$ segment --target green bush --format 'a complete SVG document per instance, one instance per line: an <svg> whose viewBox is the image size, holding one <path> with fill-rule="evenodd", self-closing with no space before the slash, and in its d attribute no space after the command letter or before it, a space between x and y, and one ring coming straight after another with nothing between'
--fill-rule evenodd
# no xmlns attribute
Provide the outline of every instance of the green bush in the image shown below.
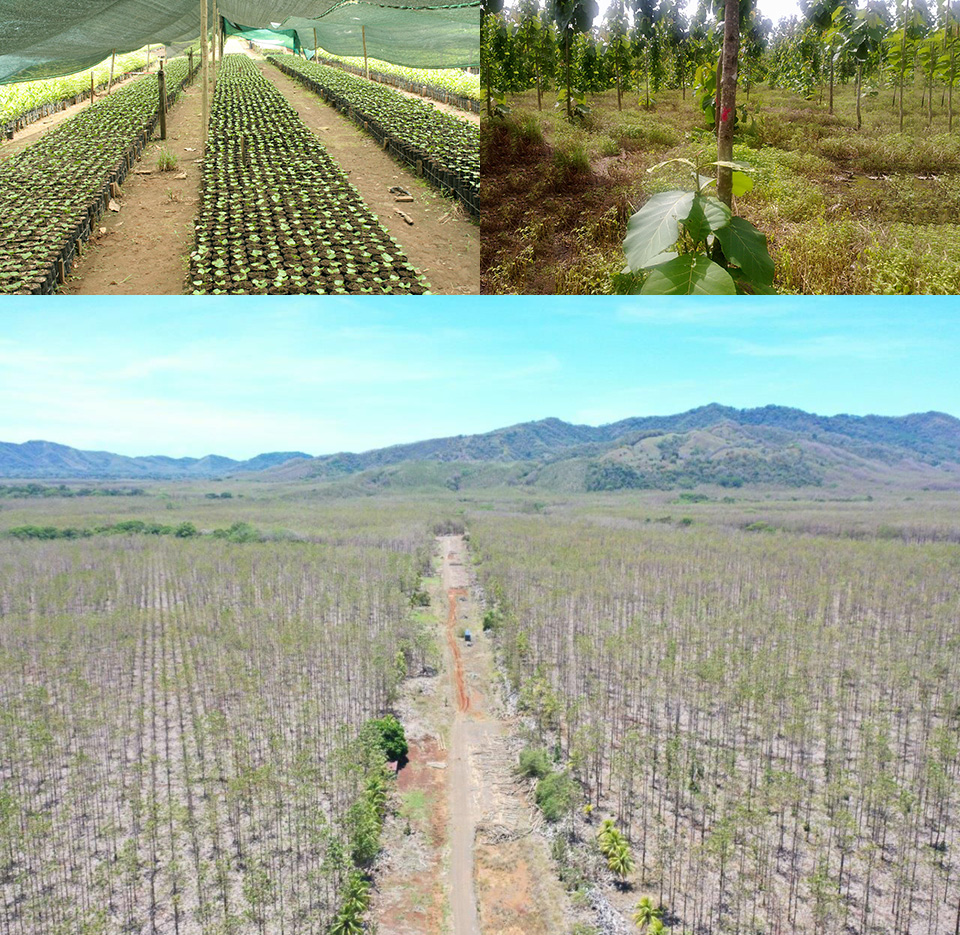
<svg viewBox="0 0 960 935"><path fill-rule="evenodd" d="M574 781L565 771L561 773L551 773L543 778L538 782L535 794L535 802L547 820L553 822L557 821L570 811L576 797L576 789Z"/></svg>
<svg viewBox="0 0 960 935"><path fill-rule="evenodd" d="M378 743L388 761L399 761L408 754L408 747L403 726L393 715L387 715L379 719L373 719L368 722L369 726L376 731Z"/></svg>
<svg viewBox="0 0 960 935"><path fill-rule="evenodd" d="M553 767L548 751L542 748L527 748L519 754L519 773L525 777L542 779L552 773Z"/></svg>

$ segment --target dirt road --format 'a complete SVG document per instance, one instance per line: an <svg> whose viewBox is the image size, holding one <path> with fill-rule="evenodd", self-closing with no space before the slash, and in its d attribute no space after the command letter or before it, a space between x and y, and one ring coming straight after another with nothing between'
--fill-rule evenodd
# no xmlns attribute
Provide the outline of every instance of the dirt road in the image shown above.
<svg viewBox="0 0 960 935"><path fill-rule="evenodd" d="M442 584L448 600L447 641L452 686L456 709L451 729L449 764L449 835L451 851L450 870L451 905L454 935L481 935L474 888L474 846L477 819L474 783L471 773L471 695L466 682L459 633L459 603L469 601L468 579L463 564L463 538L450 536L441 538L442 564ZM479 712L475 707L472 716L477 717Z"/></svg>
<svg viewBox="0 0 960 935"><path fill-rule="evenodd" d="M454 935L555 935L565 930L566 895L552 871L545 841L535 833L538 821L525 795L524 782L514 774L517 753L513 739L517 726L504 713L496 691L496 675L491 638L483 633L480 610L471 595L466 542L459 536L440 537L442 589L447 599L446 634L450 702L454 710L450 732L448 782L450 861L450 900ZM466 645L460 632L470 628L473 642Z"/></svg>

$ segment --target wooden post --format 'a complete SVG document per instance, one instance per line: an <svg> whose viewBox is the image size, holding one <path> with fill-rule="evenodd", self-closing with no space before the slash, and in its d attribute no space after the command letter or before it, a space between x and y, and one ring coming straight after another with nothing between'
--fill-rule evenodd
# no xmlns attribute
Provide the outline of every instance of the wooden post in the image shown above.
<svg viewBox="0 0 960 935"><path fill-rule="evenodd" d="M114 77L115 62L116 54L116 50L114 50L112 55L110 75L108 85L107 94L109 94L111 90Z"/></svg>
<svg viewBox="0 0 960 935"><path fill-rule="evenodd" d="M188 68L191 81L193 76L193 51L191 48L188 52Z"/></svg>
<svg viewBox="0 0 960 935"><path fill-rule="evenodd" d="M208 0L200 0L201 10L201 64L202 86L202 140L205 145L207 138L209 115L209 83L208 51L207 44L208 38L207 31L208 27L207 20L207 6Z"/></svg>
<svg viewBox="0 0 960 935"><path fill-rule="evenodd" d="M316 28L313 28L314 44L314 62L318 61L318 45L317 32Z"/></svg>
<svg viewBox="0 0 960 935"><path fill-rule="evenodd" d="M94 102L95 96L95 79L94 72L92 69L90 77L90 98L91 106Z"/></svg>
<svg viewBox="0 0 960 935"><path fill-rule="evenodd" d="M166 125L167 97L165 75L163 65L163 61L161 58L158 76L159 93L160 97L159 106L160 140L166 140Z"/></svg>
<svg viewBox="0 0 960 935"><path fill-rule="evenodd" d="M150 45L148 42L147 47L146 70L149 71L150 59L150 52L151 50Z"/></svg>
<svg viewBox="0 0 960 935"><path fill-rule="evenodd" d="M365 78L369 81L369 71L367 53L366 43L365 38L365 27L366 26L362 25L362 39L363 43L364 63Z"/></svg>

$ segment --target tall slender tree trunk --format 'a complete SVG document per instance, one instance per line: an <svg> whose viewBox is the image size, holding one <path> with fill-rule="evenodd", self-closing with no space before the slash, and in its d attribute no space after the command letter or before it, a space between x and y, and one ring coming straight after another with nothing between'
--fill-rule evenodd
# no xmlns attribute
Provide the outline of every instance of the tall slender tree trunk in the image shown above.
<svg viewBox="0 0 960 935"><path fill-rule="evenodd" d="M948 90L948 132L952 132L953 117L952 98L955 70L955 52L951 56L951 63L950 76Z"/></svg>
<svg viewBox="0 0 960 935"><path fill-rule="evenodd" d="M829 90L829 113L831 116L834 112L834 54L831 42L830 57Z"/></svg>
<svg viewBox="0 0 960 935"><path fill-rule="evenodd" d="M904 115L904 110L903 101L905 78L906 62L905 54L906 46L906 26L904 26L900 52L901 56L899 83L899 128L901 133L903 131Z"/></svg>
<svg viewBox="0 0 960 935"><path fill-rule="evenodd" d="M566 100L566 108L568 120L572 120L571 92L570 79L570 32L569 27L565 31L565 43L564 48L565 70Z"/></svg>
<svg viewBox="0 0 960 935"><path fill-rule="evenodd" d="M617 77L618 111L622 111L622 86L620 70L618 65L616 79Z"/></svg>
<svg viewBox="0 0 960 935"><path fill-rule="evenodd" d="M860 130L862 125L861 108L861 90L862 68L862 63L858 63L857 69L856 90L857 118L857 129Z"/></svg>
<svg viewBox="0 0 960 935"><path fill-rule="evenodd" d="M723 49L721 59L722 72L720 88L720 109L718 115L718 159L722 161L731 161L733 154L733 144L738 68L738 58L740 35L739 12L739 0L726 0L725 4ZM732 169L718 165L718 197L728 207L732 205Z"/></svg>

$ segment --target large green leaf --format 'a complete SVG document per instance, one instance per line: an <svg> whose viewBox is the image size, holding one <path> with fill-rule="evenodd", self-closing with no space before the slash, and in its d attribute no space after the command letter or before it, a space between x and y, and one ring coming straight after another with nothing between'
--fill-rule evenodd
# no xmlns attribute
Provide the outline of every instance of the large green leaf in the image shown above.
<svg viewBox="0 0 960 935"><path fill-rule="evenodd" d="M687 234L696 242L705 242L710 234L729 223L731 216L730 210L715 197L696 194L691 209L687 217L683 222L683 226Z"/></svg>
<svg viewBox="0 0 960 935"><path fill-rule="evenodd" d="M759 285L768 285L772 283L774 274L774 264L768 252L766 237L744 218L733 217L729 225L717 231L716 235L721 245L725 258L734 265L739 267L746 279Z"/></svg>
<svg viewBox="0 0 960 935"><path fill-rule="evenodd" d="M685 232L696 242L704 242L711 232L711 228L704 213L702 196L696 195L688 215L683 224Z"/></svg>
<svg viewBox="0 0 960 935"><path fill-rule="evenodd" d="M694 196L693 192L672 191L653 195L644 206L630 218L624 244L624 251L629 268L634 271L648 267L664 259L663 254L676 243L679 236L680 222L687 217L691 209Z"/></svg>
<svg viewBox="0 0 960 935"><path fill-rule="evenodd" d="M754 180L744 172L736 171L732 171L732 192L735 197L740 197L754 188Z"/></svg>
<svg viewBox="0 0 960 935"><path fill-rule="evenodd" d="M731 211L724 203L714 196L706 196L702 198L704 214L710 227L711 232L715 232L721 228L729 224L732 216Z"/></svg>
<svg viewBox="0 0 960 935"><path fill-rule="evenodd" d="M641 291L641 295L736 295L736 287L733 279L728 272L704 255L686 254L677 257L651 270Z"/></svg>

